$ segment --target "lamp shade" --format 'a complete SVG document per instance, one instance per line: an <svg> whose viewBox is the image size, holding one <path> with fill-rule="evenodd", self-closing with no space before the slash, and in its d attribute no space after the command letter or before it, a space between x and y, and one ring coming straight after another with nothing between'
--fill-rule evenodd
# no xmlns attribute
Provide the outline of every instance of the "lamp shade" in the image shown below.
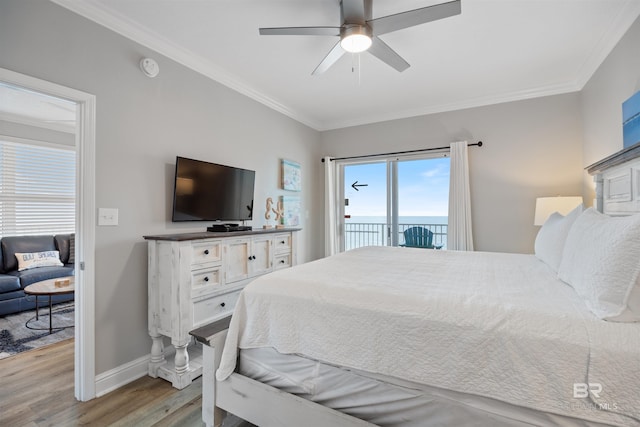
<svg viewBox="0 0 640 427"><path fill-rule="evenodd" d="M544 197L536 199L535 215L534 220L534 225L543 225L550 215L556 212L560 213L562 215L566 215L583 202L582 196L558 196L556 197Z"/></svg>

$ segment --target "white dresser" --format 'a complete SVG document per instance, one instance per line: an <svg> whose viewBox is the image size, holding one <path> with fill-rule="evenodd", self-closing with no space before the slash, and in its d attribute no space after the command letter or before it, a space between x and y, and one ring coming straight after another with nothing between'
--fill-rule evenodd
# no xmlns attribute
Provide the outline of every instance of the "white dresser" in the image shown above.
<svg viewBox="0 0 640 427"><path fill-rule="evenodd" d="M182 389L202 374L201 353L197 345L193 345L189 331L231 314L242 288L255 277L279 269L289 267L296 264L296 233L300 229L260 229L251 231L217 233L213 232L175 234L143 237L148 241L148 328L152 343L148 375L170 381L175 388ZM170 338L173 350L165 349L165 337Z"/></svg>

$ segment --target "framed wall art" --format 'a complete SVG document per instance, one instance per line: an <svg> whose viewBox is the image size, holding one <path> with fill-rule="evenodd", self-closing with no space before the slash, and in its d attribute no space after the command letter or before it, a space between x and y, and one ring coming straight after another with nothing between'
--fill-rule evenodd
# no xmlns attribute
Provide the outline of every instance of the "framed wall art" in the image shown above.
<svg viewBox="0 0 640 427"><path fill-rule="evenodd" d="M282 159L281 164L282 189L286 190L295 191L301 191L302 187L301 176L301 165L293 161Z"/></svg>
<svg viewBox="0 0 640 427"><path fill-rule="evenodd" d="M623 103L623 147L626 148L636 144L636 143L640 142L640 90Z"/></svg>
<svg viewBox="0 0 640 427"><path fill-rule="evenodd" d="M300 218L301 206L300 197L296 196L280 196L284 213L283 212L282 223L285 227L298 226L300 223Z"/></svg>

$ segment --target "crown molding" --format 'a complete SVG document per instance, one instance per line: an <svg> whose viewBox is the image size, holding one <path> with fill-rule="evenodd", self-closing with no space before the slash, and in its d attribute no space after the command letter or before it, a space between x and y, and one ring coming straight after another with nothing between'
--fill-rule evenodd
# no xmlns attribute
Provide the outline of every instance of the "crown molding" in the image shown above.
<svg viewBox="0 0 640 427"><path fill-rule="evenodd" d="M367 116L352 120L344 121L335 121L325 122L319 130L324 131L388 121L427 115L480 107L504 103L575 92L582 90L575 82L571 83L552 85L532 89L528 89L496 95L476 98L447 104L443 104L421 108L411 109L380 115Z"/></svg>
<svg viewBox="0 0 640 427"><path fill-rule="evenodd" d="M86 0L82 1L66 0L50 0L50 1L98 24L137 43L155 51L211 79L240 93L313 129L318 130L319 124L314 120L292 110L276 99L265 94L239 79L207 59L189 52L152 31L140 28L135 22L103 5Z"/></svg>

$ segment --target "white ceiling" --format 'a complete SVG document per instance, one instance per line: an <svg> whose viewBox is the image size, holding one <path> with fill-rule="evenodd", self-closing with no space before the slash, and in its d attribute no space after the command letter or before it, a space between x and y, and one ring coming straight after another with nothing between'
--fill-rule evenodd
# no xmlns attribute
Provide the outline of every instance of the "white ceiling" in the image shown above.
<svg viewBox="0 0 640 427"><path fill-rule="evenodd" d="M51 0L192 68L313 128L323 130L580 90L640 13L640 0L461 0L463 14L380 36L412 66L401 74L368 53L354 56L347 54L323 75L311 76L312 71L337 41L337 37L299 36L259 36L258 27L297 26L339 26L339 0ZM373 18L440 3L445 0L373 0Z"/></svg>

